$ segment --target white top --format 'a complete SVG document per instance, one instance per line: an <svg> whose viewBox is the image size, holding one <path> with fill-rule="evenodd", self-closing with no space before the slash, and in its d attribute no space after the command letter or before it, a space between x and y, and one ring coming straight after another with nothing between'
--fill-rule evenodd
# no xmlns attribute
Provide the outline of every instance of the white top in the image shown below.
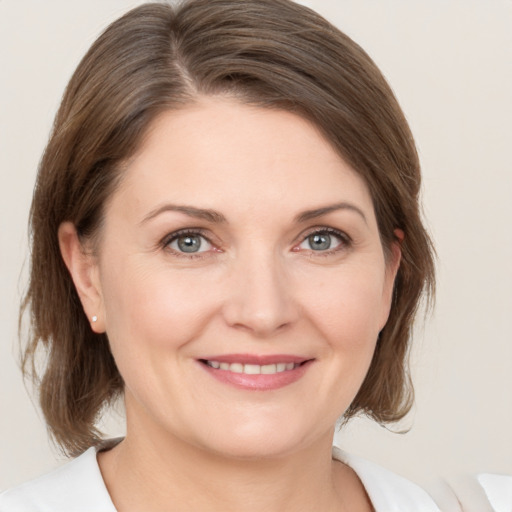
<svg viewBox="0 0 512 512"><path fill-rule="evenodd" d="M512 475L502 475L485 473L478 475L477 479L483 488L492 507L495 512L512 512Z"/></svg>
<svg viewBox="0 0 512 512"><path fill-rule="evenodd" d="M91 448L77 458L48 474L0 494L0 512L116 512L101 475L97 460L95 448ZM334 446L333 457L351 467L361 480L376 511L381 512L440 512L439 508L425 491L415 484L371 462L348 454Z"/></svg>

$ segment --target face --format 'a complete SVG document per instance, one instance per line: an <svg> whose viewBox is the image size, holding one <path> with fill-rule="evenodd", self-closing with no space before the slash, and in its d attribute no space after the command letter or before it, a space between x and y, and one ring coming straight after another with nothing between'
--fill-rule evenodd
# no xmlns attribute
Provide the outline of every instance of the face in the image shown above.
<svg viewBox="0 0 512 512"><path fill-rule="evenodd" d="M367 372L379 332L387 320L398 258L396 247L389 263L385 260L369 191L360 177L343 161L313 126L291 113L246 106L229 99L205 98L184 110L165 113L154 124L141 150L128 164L123 180L106 208L95 271L98 294L98 326L105 329L124 382L129 433L132 425L149 433L159 433L206 450L239 457L283 455L332 435L335 422L353 400Z"/></svg>

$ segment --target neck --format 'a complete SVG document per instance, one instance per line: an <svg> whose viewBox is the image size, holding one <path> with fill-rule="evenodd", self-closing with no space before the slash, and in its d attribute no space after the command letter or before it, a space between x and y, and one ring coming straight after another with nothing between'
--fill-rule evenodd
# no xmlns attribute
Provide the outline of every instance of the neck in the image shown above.
<svg viewBox="0 0 512 512"><path fill-rule="evenodd" d="M129 512L133 510L145 510L152 512L175 510L200 510L206 512L226 512L243 510L247 512L278 512L320 510L343 511L343 491L338 484L340 477L347 468L331 460L331 439L328 435L320 442L292 454L267 459L261 458L242 459L222 456L166 436L164 440L156 436L147 437L128 433L126 439L111 451L100 455L100 466L108 489L119 512Z"/></svg>
<svg viewBox="0 0 512 512"><path fill-rule="evenodd" d="M350 512L368 512L372 508L363 486L354 471L342 463L332 460L332 443L334 426L323 433L317 431L310 443L292 443L288 449L273 447L270 439L260 440L262 447L254 446L252 453L244 446L216 451L193 440L177 436L145 414L135 401L127 402L127 434L125 440L110 451L100 453L98 460L105 483L118 512L146 511L151 512L195 511L208 512L291 512L321 510L325 512L346 512L350 508Z"/></svg>

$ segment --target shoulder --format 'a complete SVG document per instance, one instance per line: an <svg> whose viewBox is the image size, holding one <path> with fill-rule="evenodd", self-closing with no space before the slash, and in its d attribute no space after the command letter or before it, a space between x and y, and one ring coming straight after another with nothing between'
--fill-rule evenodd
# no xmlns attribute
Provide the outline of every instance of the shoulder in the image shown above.
<svg viewBox="0 0 512 512"><path fill-rule="evenodd" d="M95 448L90 448L79 457L52 472L7 491L0 493L0 512L116 512L102 478L97 461Z"/></svg>
<svg viewBox="0 0 512 512"><path fill-rule="evenodd" d="M493 509L497 512L512 510L512 475L506 475L483 473L477 476L478 482L483 489Z"/></svg>
<svg viewBox="0 0 512 512"><path fill-rule="evenodd" d="M344 452L335 446L333 452L333 457L351 467L360 479L374 507L377 512L409 512L413 510L417 512L440 512L440 510L428 493L416 484L370 461Z"/></svg>

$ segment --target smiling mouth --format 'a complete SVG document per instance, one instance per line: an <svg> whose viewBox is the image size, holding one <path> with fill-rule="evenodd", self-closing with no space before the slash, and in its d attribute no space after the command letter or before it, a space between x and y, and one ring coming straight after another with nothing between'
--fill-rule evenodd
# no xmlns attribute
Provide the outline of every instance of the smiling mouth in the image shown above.
<svg viewBox="0 0 512 512"><path fill-rule="evenodd" d="M242 373L248 375L260 375L258 374L269 375L290 371L292 371L306 363L306 361L300 363L288 362L283 362L272 364L259 365L257 364L245 364L237 362L231 363L212 360L199 360L204 364L214 369L236 373Z"/></svg>
<svg viewBox="0 0 512 512"><path fill-rule="evenodd" d="M197 360L210 375L219 381L239 389L251 391L270 391L282 388L300 380L308 370L315 359L306 358L299 356L281 354L269 355L239 354L229 354L216 356L212 355L208 357Z"/></svg>

